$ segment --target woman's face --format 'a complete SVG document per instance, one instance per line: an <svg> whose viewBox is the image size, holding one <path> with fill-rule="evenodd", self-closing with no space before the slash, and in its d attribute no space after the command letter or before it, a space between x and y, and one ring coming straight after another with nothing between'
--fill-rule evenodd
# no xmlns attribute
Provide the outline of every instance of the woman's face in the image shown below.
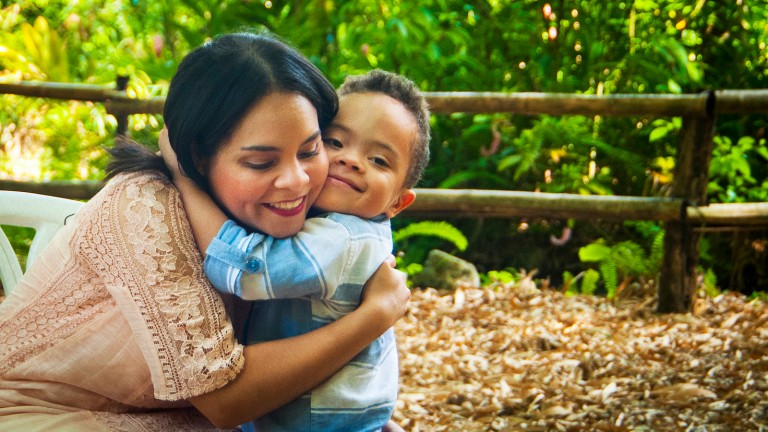
<svg viewBox="0 0 768 432"><path fill-rule="evenodd" d="M268 95L251 108L233 134L207 165L207 174L213 196L240 223L274 237L282 238L296 234L302 227L309 209L319 194L328 172L328 163L321 137L315 108L307 99L296 93L275 92Z"/></svg>

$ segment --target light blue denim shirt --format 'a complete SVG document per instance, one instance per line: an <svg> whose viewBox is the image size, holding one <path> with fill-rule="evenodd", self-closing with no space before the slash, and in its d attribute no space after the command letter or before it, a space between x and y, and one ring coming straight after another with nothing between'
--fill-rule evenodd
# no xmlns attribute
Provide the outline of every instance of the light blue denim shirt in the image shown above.
<svg viewBox="0 0 768 432"><path fill-rule="evenodd" d="M309 332L335 320L355 309L359 304L363 285L393 250L390 221L384 216L369 220L337 213L329 213L308 219L299 233L292 237L277 239L258 233L249 233L232 221L227 221L207 249L204 264L205 273L217 290L249 300L266 300L253 302L242 341L247 344L285 338ZM390 329L322 385L293 402L246 426L245 430L296 430L349 431L379 430L390 418L397 398L398 368L394 332Z"/></svg>

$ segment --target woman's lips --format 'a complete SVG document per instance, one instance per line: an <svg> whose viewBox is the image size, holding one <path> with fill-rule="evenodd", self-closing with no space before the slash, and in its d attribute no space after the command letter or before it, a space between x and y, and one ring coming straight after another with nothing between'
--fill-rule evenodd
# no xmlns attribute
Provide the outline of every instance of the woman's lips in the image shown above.
<svg viewBox="0 0 768 432"><path fill-rule="evenodd" d="M302 213L305 207L305 202L306 196L294 200L286 201L268 204L264 204L268 209L281 216L288 217L294 216Z"/></svg>

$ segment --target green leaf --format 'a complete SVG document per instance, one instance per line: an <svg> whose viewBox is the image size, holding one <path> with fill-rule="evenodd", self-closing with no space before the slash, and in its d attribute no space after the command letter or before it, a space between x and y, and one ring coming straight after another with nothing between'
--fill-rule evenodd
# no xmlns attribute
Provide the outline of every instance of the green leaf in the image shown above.
<svg viewBox="0 0 768 432"><path fill-rule="evenodd" d="M733 170L739 172L746 178L751 179L751 169L749 163L745 159L739 158L732 158L733 166Z"/></svg>
<svg viewBox="0 0 768 432"><path fill-rule="evenodd" d="M612 299L615 295L617 290L618 282L618 276L617 272L616 263L612 260L606 260L601 263L599 267L607 293L607 298Z"/></svg>
<svg viewBox="0 0 768 432"><path fill-rule="evenodd" d="M717 279L716 275L712 269L708 268L705 273L703 279L706 294L711 297L715 297L715 296L719 295L719 291L717 287Z"/></svg>
<svg viewBox="0 0 768 432"><path fill-rule="evenodd" d="M579 249L579 259L583 262L597 262L602 261L609 257L611 253L611 248L603 244L596 243L592 243Z"/></svg>
<svg viewBox="0 0 768 432"><path fill-rule="evenodd" d="M669 130L667 127L659 127L652 130L649 136L649 142L655 142L663 138L668 134Z"/></svg>
<svg viewBox="0 0 768 432"><path fill-rule="evenodd" d="M498 164L497 169L500 172L520 163L523 159L522 155L518 154L514 154L506 157L501 160Z"/></svg>
<svg viewBox="0 0 768 432"><path fill-rule="evenodd" d="M680 85L677 82L670 78L667 84L670 92L674 94L680 94L682 93L682 89Z"/></svg>
<svg viewBox="0 0 768 432"><path fill-rule="evenodd" d="M421 221L409 225L393 233L393 240L396 242L415 236L433 236L441 238L454 244L459 251L464 251L468 245L466 237L456 228L448 222L440 221Z"/></svg>
<svg viewBox="0 0 768 432"><path fill-rule="evenodd" d="M600 273L598 271L591 269L587 269L582 278L581 289L581 293L587 295L592 295L595 291L597 287L597 283L600 277Z"/></svg>
<svg viewBox="0 0 768 432"><path fill-rule="evenodd" d="M761 157L767 161L768 161L768 148L761 146L762 147L758 147L756 151Z"/></svg>

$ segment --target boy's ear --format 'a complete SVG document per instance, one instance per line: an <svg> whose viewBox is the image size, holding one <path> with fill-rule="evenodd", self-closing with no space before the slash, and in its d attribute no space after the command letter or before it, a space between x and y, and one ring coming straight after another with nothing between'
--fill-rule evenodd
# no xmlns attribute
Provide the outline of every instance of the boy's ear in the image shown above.
<svg viewBox="0 0 768 432"><path fill-rule="evenodd" d="M415 191L411 189L404 189L400 194L393 204L389 207L385 213L388 218L392 218L403 210L410 206L414 202L416 195Z"/></svg>

